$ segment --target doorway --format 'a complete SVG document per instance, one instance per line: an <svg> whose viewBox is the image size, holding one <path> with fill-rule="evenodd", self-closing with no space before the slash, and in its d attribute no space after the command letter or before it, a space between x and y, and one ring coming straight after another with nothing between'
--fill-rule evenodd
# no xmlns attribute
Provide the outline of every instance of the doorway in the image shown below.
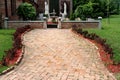
<svg viewBox="0 0 120 80"><path fill-rule="evenodd" d="M49 12L52 13L54 8L55 11L56 13L56 16L59 16L59 0L49 0Z"/></svg>

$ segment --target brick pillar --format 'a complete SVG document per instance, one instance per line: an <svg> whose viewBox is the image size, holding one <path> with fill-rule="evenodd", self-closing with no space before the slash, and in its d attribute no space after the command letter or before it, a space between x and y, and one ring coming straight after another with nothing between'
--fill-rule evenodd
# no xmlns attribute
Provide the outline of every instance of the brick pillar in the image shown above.
<svg viewBox="0 0 120 80"><path fill-rule="evenodd" d="M11 0L11 15L15 15L16 13L16 0Z"/></svg>
<svg viewBox="0 0 120 80"><path fill-rule="evenodd" d="M0 30L2 27L2 13L0 13Z"/></svg>
<svg viewBox="0 0 120 80"><path fill-rule="evenodd" d="M5 12L7 18L8 16L8 7L7 0L3 0L5 1Z"/></svg>

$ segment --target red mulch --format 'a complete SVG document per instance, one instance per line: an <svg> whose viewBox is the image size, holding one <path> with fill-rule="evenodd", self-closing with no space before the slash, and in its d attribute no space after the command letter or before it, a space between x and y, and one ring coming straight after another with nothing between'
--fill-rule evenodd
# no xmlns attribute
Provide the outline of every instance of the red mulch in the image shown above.
<svg viewBox="0 0 120 80"><path fill-rule="evenodd" d="M108 69L110 71L114 73L116 73L120 72L120 64L117 65L113 64L113 60L110 58L110 54L106 53L103 49L102 46L94 41L89 40L92 42L97 45L98 49L99 47L99 52L101 59L106 65L106 66Z"/></svg>
<svg viewBox="0 0 120 80"><path fill-rule="evenodd" d="M102 45L101 45L93 40L92 40L85 38L93 43L98 47L101 60L105 63L103 64L106 64L107 69L113 73L117 73L120 72L120 64L115 65L114 63L113 65L113 61L110 57L110 54L106 53L103 49ZM83 36L78 34L80 37L84 38L84 37ZM77 33L73 31L76 35Z"/></svg>
<svg viewBox="0 0 120 80"><path fill-rule="evenodd" d="M15 63L18 59L22 53L22 49L19 49L18 51L17 49L14 59L7 61L9 62L9 66L10 65L16 64Z"/></svg>

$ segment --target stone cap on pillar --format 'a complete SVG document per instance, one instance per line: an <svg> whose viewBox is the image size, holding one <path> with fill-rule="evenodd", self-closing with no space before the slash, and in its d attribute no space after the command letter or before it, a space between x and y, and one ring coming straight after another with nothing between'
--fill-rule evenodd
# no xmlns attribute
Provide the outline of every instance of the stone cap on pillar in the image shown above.
<svg viewBox="0 0 120 80"><path fill-rule="evenodd" d="M4 20L8 20L8 17L5 17Z"/></svg>

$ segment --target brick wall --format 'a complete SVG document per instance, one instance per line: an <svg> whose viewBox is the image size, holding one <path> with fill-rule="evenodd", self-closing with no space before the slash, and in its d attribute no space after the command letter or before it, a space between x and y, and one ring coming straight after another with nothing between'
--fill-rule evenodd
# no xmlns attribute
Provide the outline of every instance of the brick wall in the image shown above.
<svg viewBox="0 0 120 80"><path fill-rule="evenodd" d="M4 3L4 0L0 0L0 13L2 13L2 16L4 18L5 17L5 3ZM11 15L11 2L10 2L11 0L7 0L8 15L9 19L12 19L12 17L15 17ZM22 0L16 0L16 10L18 6L22 3ZM14 20L17 19L15 18ZM16 16L15 16L16 17ZM18 19L18 18L17 18Z"/></svg>
<svg viewBox="0 0 120 80"><path fill-rule="evenodd" d="M5 5L4 0L0 0L0 13L2 13L2 17L6 16L5 15Z"/></svg>
<svg viewBox="0 0 120 80"><path fill-rule="evenodd" d="M59 27L57 28L66 29L72 28L73 25L80 26L78 27L85 28L97 28L101 29L101 22L99 21L66 21L62 22L58 22ZM10 28L15 28L22 27L26 25L30 25L34 28L47 28L47 24L46 21L7 21L7 25L9 25L7 27ZM4 26L5 28L6 28L6 26Z"/></svg>
<svg viewBox="0 0 120 80"><path fill-rule="evenodd" d="M93 22L87 21L81 21L77 22L73 21L69 21L67 22L66 20L65 22L61 22L61 28L66 29L70 28L74 25L78 26L82 28L99 28L100 26L99 25L99 21L91 21Z"/></svg>
<svg viewBox="0 0 120 80"><path fill-rule="evenodd" d="M34 28L43 28L44 24L44 22L42 21L8 21L8 28L15 28L22 27L26 25L29 25L33 27Z"/></svg>

